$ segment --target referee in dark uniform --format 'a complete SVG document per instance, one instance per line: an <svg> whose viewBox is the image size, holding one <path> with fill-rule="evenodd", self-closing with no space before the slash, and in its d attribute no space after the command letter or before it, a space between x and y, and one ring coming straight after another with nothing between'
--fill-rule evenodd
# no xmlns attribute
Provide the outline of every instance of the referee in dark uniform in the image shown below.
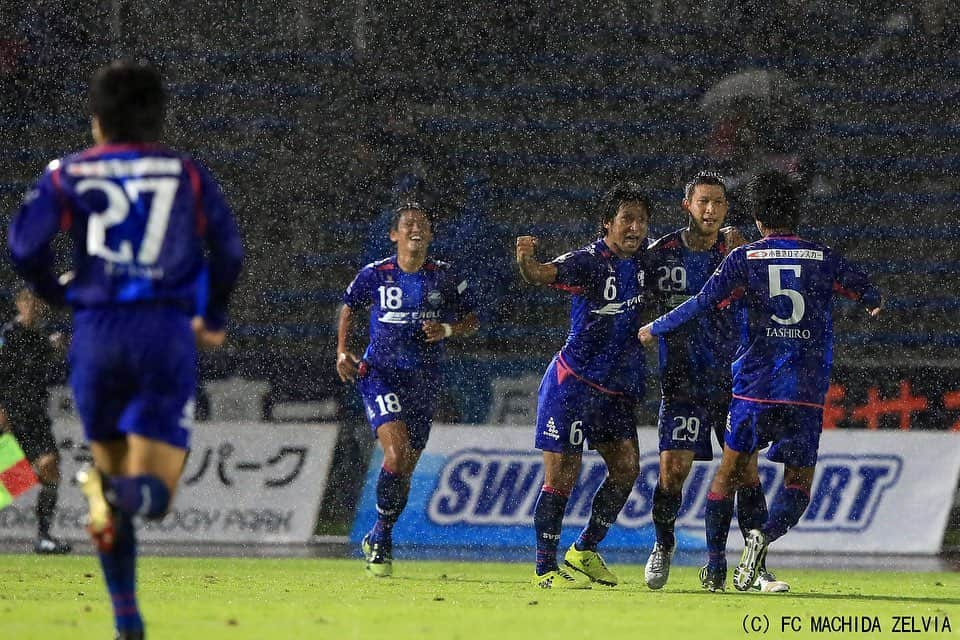
<svg viewBox="0 0 960 640"><path fill-rule="evenodd" d="M47 385L51 372L60 359L58 334L51 335L45 332L43 322L47 306L28 289L20 289L14 298L18 315L0 329L0 427L12 432L36 472L42 486L36 505L38 535L34 547L35 552L43 554L69 553L71 546L50 536L50 528L57 505L60 476L58 454L47 407L49 396Z"/></svg>

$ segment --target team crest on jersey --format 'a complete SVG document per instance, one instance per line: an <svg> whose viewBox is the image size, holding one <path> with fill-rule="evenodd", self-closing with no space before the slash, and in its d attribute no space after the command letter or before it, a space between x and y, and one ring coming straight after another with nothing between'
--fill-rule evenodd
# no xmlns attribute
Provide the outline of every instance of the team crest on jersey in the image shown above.
<svg viewBox="0 0 960 640"><path fill-rule="evenodd" d="M443 301L442 293L438 290L431 290L427 296L427 300L430 305L434 307L439 307Z"/></svg>

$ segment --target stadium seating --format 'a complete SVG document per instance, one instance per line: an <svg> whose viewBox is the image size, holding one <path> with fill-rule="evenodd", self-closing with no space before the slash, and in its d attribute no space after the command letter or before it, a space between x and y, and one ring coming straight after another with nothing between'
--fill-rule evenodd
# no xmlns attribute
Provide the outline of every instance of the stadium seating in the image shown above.
<svg viewBox="0 0 960 640"><path fill-rule="evenodd" d="M218 175L238 213L248 248L248 268L235 299L235 353L332 354L334 313L341 292L355 272L366 236L386 230L369 227L397 169L418 166L446 206L445 224L454 225L463 196L460 177L470 171L490 175L488 208L493 223L505 238L532 231L544 237L543 256L588 242L594 229L592 201L612 182L638 175L649 187L656 201L655 234L681 225L680 184L692 171L713 164L704 147L711 128L698 101L721 76L747 68L778 67L797 83L797 98L809 112L809 123L794 140L813 177L809 235L841 248L864 263L890 295L885 319L868 325L856 310L842 305L838 323L838 360L884 356L893 345L905 361L958 355L956 224L959 122L946 116L943 105L956 102L958 88L941 83L937 68L955 69L956 59L934 66L907 56L883 60L882 71L858 49L879 27L868 22L815 23L787 56L703 49L711 22L698 23L680 9L660 6L628 21L608 6L607 20L551 25L536 7L483 9L467 3L460 35L430 33L400 6L359 25L349 9L309 7L293 2L248 2L224 12L222 24L202 24L190 7L163 0L144 11L122 48L151 57L169 77L173 98L169 141L194 153ZM84 77L105 57L93 51L63 71L64 98L0 117L5 162L0 170L0 208L8 213L48 159L87 144L87 121L82 115ZM454 350L462 362L524 362L535 371L564 339L565 297L516 285L491 326L479 338ZM496 34L496 19L519 20L528 41L505 43ZM7 265L0 268L0 287L10 288L14 280ZM92 26L95 14L81 16Z"/></svg>

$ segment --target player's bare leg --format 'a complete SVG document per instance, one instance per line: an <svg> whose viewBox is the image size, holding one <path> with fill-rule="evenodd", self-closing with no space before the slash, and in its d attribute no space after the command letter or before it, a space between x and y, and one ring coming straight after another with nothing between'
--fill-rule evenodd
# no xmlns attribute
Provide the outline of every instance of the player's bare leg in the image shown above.
<svg viewBox="0 0 960 640"><path fill-rule="evenodd" d="M610 571L602 557L596 549L617 518L633 488L639 473L639 452L637 440L627 439L610 442L597 443L596 447L606 463L608 475L593 497L592 508L590 520L577 539L564 555L564 565L588 577L591 581L614 587L619 581L616 575Z"/></svg>
<svg viewBox="0 0 960 640"><path fill-rule="evenodd" d="M378 517L373 529L364 536L361 546L366 562L366 573L374 577L390 577L392 573L392 528L406 505L410 487L410 478L422 452L411 448L407 425L401 421L392 421L378 427L377 436L384 453L383 465L377 485L377 505Z"/></svg>

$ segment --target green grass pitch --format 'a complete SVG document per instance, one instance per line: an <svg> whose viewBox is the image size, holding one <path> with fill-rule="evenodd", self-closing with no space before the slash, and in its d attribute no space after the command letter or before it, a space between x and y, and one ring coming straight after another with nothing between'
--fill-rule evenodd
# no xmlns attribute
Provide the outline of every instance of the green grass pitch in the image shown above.
<svg viewBox="0 0 960 640"><path fill-rule="evenodd" d="M779 572L794 588L790 594L704 593L699 588L695 568L676 566L664 591L651 593L643 584L642 565L616 565L622 582L617 588L596 587L590 591L544 592L529 586L530 564L397 561L392 579L371 579L362 574L362 561L337 559L145 558L140 560L139 593L150 640L178 639L221 640L306 638L331 639L505 639L566 638L614 639L693 638L698 640L757 637L778 638L847 638L960 637L960 582L956 574L789 570ZM32 640L113 638L109 606L96 559L92 556L41 557L30 555L0 555L0 639ZM923 632L924 620L938 630Z"/></svg>

